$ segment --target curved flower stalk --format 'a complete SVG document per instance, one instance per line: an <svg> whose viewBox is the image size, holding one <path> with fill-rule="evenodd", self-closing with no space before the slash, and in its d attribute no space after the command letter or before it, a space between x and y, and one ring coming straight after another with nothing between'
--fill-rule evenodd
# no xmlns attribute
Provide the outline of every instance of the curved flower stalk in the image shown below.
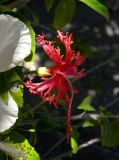
<svg viewBox="0 0 119 160"><path fill-rule="evenodd" d="M7 130L11 127L13 126L16 121L18 117L18 107L12 96L11 97L10 93L8 93L8 100L9 101L5 102L4 101L0 96L0 132L3 132Z"/></svg>
<svg viewBox="0 0 119 160"><path fill-rule="evenodd" d="M23 22L16 18L10 15L4 14L0 14L0 72L3 72L8 70L21 64L21 63L24 59L25 58L30 54L31 50L31 37L30 32L28 28Z"/></svg>
<svg viewBox="0 0 119 160"><path fill-rule="evenodd" d="M46 68L44 72L51 76L48 78L42 77L43 82L39 83L32 83L32 81L27 81L25 84L25 86L29 88L30 92L34 94L39 94L43 100L54 104L56 108L57 107L62 103L66 105L68 107L67 118L67 126L66 130L67 134L67 139L69 143L70 137L71 127L70 123L71 109L72 102L74 91L74 90L68 78L71 77L76 78L80 78L85 75L84 70L81 70L79 72L77 67L83 63L84 63L85 59L84 57L80 55L80 52L77 52L77 53L73 50L71 48L71 44L73 43L72 34L66 33L66 35L65 35L61 32L58 29L57 31L58 37L60 41L65 47L66 52L65 55L60 53L60 47L54 48L54 42L44 40L45 36L44 34L40 35L37 36L37 40L40 45L42 45L43 48L45 52L54 63L54 66L51 68L47 69Z"/></svg>

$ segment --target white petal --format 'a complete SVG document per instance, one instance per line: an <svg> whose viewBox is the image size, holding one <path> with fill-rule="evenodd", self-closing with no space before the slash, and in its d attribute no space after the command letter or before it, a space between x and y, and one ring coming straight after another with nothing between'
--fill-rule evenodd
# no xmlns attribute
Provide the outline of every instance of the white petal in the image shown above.
<svg viewBox="0 0 119 160"><path fill-rule="evenodd" d="M0 132L3 132L8 129L12 126L13 126L16 121L18 117L18 107L12 96L8 93L8 104L5 104L3 100L2 100L0 96Z"/></svg>
<svg viewBox="0 0 119 160"><path fill-rule="evenodd" d="M25 58L30 54L31 46L31 38L29 30L27 26L22 22L18 19L10 15L2 14L0 16L0 72L3 72L8 70L14 67L19 65L24 59Z"/></svg>

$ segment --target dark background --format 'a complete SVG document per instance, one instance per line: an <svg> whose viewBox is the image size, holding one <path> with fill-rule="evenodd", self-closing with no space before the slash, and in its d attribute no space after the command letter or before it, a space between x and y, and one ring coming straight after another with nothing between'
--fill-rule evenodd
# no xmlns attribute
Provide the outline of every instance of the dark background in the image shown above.
<svg viewBox="0 0 119 160"><path fill-rule="evenodd" d="M74 97L73 107L77 106L85 97L89 95L93 97L92 105L98 110L99 106L107 107L107 111L110 111L116 114L119 110L119 94L118 96L119 90L119 56L119 10L113 10L113 6L110 10L110 20L106 21L103 17L91 9L87 6L81 3L77 2L76 5L76 12L74 17L71 23L67 24L63 29L63 31L67 31L73 33L74 39L80 39L82 43L82 46L78 48L81 49L82 54L84 54L87 58L86 62L85 67L87 74L85 77L79 80L75 80L74 85L79 90L79 94ZM70 158L70 157L61 158L62 160L66 160L70 159L75 160L107 160L105 159L112 160L119 160L119 147L111 148L104 147L99 143L98 143L91 146L83 148L84 149L79 150L77 154ZM48 13L46 12L46 8L43 0L36 1L32 0L28 4L37 11L39 15L39 25L35 26L34 29L37 34L44 32L49 36L56 36L55 30L52 26L54 12L58 1L53 6L52 10ZM49 147L53 146L57 140L57 139L52 132L50 132L45 134L40 132L39 146L36 146L37 151L40 152L41 156L43 160L47 159L48 160L56 160L52 157L56 157L60 155L69 150L69 147L64 143L56 147L53 151L48 154L45 153L50 149ZM100 136L99 132L99 128L92 128L79 128L80 134L79 145L86 142L91 139ZM39 62L40 64L43 62Z"/></svg>

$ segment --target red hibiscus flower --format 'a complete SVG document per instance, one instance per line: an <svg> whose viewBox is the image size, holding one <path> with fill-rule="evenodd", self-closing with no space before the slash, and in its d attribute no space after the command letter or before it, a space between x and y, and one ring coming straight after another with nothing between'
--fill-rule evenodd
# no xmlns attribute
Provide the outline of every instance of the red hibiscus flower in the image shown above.
<svg viewBox="0 0 119 160"><path fill-rule="evenodd" d="M45 36L44 34L40 35L37 36L37 40L40 45L42 45L43 48L45 52L54 63L54 65L52 68L46 69L46 72L52 77L48 78L42 77L43 82L39 83L32 83L32 81L27 81L25 84L26 87L29 88L30 92L34 94L39 94L43 100L53 104L57 107L62 103L66 105L68 107L67 118L66 117L67 125L66 129L67 135L67 139L69 143L70 137L71 127L70 122L71 112L71 108L74 91L74 90L68 78L71 77L76 77L80 78L85 75L84 70L82 70L78 71L78 66L85 62L85 58L79 54L81 53L79 52L76 53L72 48L71 50L71 44L73 43L72 34L66 33L66 35L65 35L61 32L58 29L57 31L58 37L60 41L65 47L66 52L64 56L64 54L61 54L60 49L59 47L55 48L53 44L55 43L53 42L44 40Z"/></svg>

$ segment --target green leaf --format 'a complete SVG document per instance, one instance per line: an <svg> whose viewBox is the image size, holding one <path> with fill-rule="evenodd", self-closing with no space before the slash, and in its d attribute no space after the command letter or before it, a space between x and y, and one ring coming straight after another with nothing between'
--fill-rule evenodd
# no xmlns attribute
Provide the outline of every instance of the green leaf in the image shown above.
<svg viewBox="0 0 119 160"><path fill-rule="evenodd" d="M35 129L31 129L27 131L34 133L35 131Z"/></svg>
<svg viewBox="0 0 119 160"><path fill-rule="evenodd" d="M32 6L26 6L20 10L19 13L25 15L23 16L28 17L28 12L29 14L30 19L29 20L30 24L33 24L34 26L39 25L39 15L38 10L32 8Z"/></svg>
<svg viewBox="0 0 119 160"><path fill-rule="evenodd" d="M17 103L18 107L22 108L23 106L23 85L15 84L9 91L16 103Z"/></svg>
<svg viewBox="0 0 119 160"><path fill-rule="evenodd" d="M35 33L32 28L29 22L27 20L26 24L29 29L31 37L32 42L31 45L31 54L24 60L29 61L34 61L35 59L35 52L36 46Z"/></svg>
<svg viewBox="0 0 119 160"><path fill-rule="evenodd" d="M113 147L119 145L119 120L114 120L114 121L106 123L102 125L101 126L101 135L102 133L101 141L103 145L109 147Z"/></svg>
<svg viewBox="0 0 119 160"><path fill-rule="evenodd" d="M4 2L5 2L7 3L3 4L6 9L6 10L3 11L11 11L15 8L17 8L19 10L25 6L28 2L28 0L4 0ZM3 0L2 0L2 1L3 1Z"/></svg>
<svg viewBox="0 0 119 160"><path fill-rule="evenodd" d="M77 109L81 109L85 111L95 111L95 108L94 107L90 105L92 98L89 96L87 96L77 108Z"/></svg>
<svg viewBox="0 0 119 160"><path fill-rule="evenodd" d="M8 142L6 142L6 148L8 147L12 150L8 151L9 157L10 155L13 159L22 160L40 160L39 154L35 151L35 150L30 144L27 139L26 139L20 134L16 132L12 132L9 136L8 138L7 136Z"/></svg>
<svg viewBox="0 0 119 160"><path fill-rule="evenodd" d="M4 72L5 81L9 84L14 83L21 80L20 79L20 78L16 71L13 69L14 70L10 70L6 72Z"/></svg>
<svg viewBox="0 0 119 160"><path fill-rule="evenodd" d="M72 128L71 136L71 140L70 144L71 142L72 153L75 154L76 154L78 150L78 146L77 139L79 139L80 135L79 131L78 131L74 128Z"/></svg>
<svg viewBox="0 0 119 160"><path fill-rule="evenodd" d="M78 149L78 145L75 138L71 137L71 143L72 153L75 154L77 153Z"/></svg>
<svg viewBox="0 0 119 160"><path fill-rule="evenodd" d="M100 0L78 0L84 3L97 12L103 16L108 20L109 20L109 12L106 6L104 5L100 2L98 1Z"/></svg>
<svg viewBox="0 0 119 160"><path fill-rule="evenodd" d="M73 19L75 12L75 0L60 0L55 12L53 24L54 29L55 28L61 28L63 27Z"/></svg>
<svg viewBox="0 0 119 160"><path fill-rule="evenodd" d="M27 57L24 59L27 61L34 61L35 59L35 54L36 44L35 33L32 27L27 19L21 15L19 15L19 19L20 17L21 19L26 25L29 29L29 30L31 37L31 54Z"/></svg>
<svg viewBox="0 0 119 160"><path fill-rule="evenodd" d="M52 7L53 3L54 5L55 0L45 0L45 3L47 10L48 13Z"/></svg>
<svg viewBox="0 0 119 160"><path fill-rule="evenodd" d="M1 4L7 1L8 0L0 0L0 4Z"/></svg>
<svg viewBox="0 0 119 160"><path fill-rule="evenodd" d="M4 92L0 94L0 95L2 99L5 103L7 106L8 102L8 92Z"/></svg>
<svg viewBox="0 0 119 160"><path fill-rule="evenodd" d="M95 124L93 120L85 120L82 126L83 127L91 127L95 126Z"/></svg>
<svg viewBox="0 0 119 160"><path fill-rule="evenodd" d="M11 69L11 70L4 72L0 73L0 94L1 94L7 91L16 83L21 83L20 78L16 71L14 70L16 69Z"/></svg>

